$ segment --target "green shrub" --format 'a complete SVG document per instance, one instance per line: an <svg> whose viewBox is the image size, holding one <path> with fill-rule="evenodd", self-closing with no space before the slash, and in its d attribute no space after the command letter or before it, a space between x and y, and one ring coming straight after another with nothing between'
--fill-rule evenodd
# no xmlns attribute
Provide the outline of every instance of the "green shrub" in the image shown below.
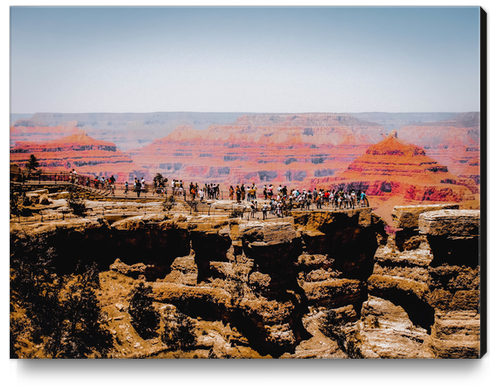
<svg viewBox="0 0 490 386"><path fill-rule="evenodd" d="M156 330L159 322L159 316L154 307L153 308L152 288L146 285L142 282L137 282L130 295L131 299L129 305L129 313L131 317L133 326L140 336L144 339L148 339L157 336Z"/></svg>
<svg viewBox="0 0 490 386"><path fill-rule="evenodd" d="M101 312L95 290L99 287L98 276L98 271L95 265L91 265L82 275L74 276L66 287L64 295L59 304L61 309L62 321L59 325L58 335L53 337L48 341L47 350L54 358L73 358L104 357L112 345L112 338L105 324L105 319Z"/></svg>
<svg viewBox="0 0 490 386"><path fill-rule="evenodd" d="M172 349L187 349L195 344L196 340L195 323L193 320L186 315L178 311L174 311L166 309L163 314L160 326L160 333L162 341Z"/></svg>
<svg viewBox="0 0 490 386"><path fill-rule="evenodd" d="M10 268L11 310L22 311L25 321L11 317L11 357L18 356L23 350L21 339L27 339L38 347L30 355L51 358L71 358L104 357L112 345L112 339L105 325L95 291L99 287L98 272L95 265L87 266L81 274L59 275L52 261L59 258L55 247L50 245L44 236L35 239L14 237L11 241L11 253ZM29 327L28 334L18 330L23 324Z"/></svg>

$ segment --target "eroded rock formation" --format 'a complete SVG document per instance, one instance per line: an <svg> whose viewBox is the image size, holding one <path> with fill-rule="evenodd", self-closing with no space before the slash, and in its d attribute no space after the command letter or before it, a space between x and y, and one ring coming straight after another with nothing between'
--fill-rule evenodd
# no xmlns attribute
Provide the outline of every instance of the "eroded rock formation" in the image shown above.
<svg viewBox="0 0 490 386"><path fill-rule="evenodd" d="M345 189L366 190L367 195L382 196L399 196L409 200L422 201L462 201L464 197L471 196L480 190L472 179L458 178L449 172L446 166L440 164L433 159L427 156L425 150L398 138L397 131L392 131L386 139L369 147L365 153L349 165L346 171L338 176L339 182L332 182L325 186L332 186Z"/></svg>
<svg viewBox="0 0 490 386"><path fill-rule="evenodd" d="M447 166L450 172L457 176L474 179L476 183L479 183L480 171L480 112L473 112L469 113L461 113L452 118L435 122L416 125L409 125L402 127L399 131L399 137L420 147L424 148L428 156Z"/></svg>
<svg viewBox="0 0 490 386"><path fill-rule="evenodd" d="M394 353L373 344L378 340L386 339L387 332L384 323L395 323L404 325L393 328L406 339L406 344L396 346L400 351L396 357L434 357L439 358L478 357L480 333L479 290L479 257L478 234L480 218L477 210L458 210L449 205L395 207L393 215L400 230L394 235L389 235L387 244L377 250L373 273L368 280L370 299L363 306L362 332L363 351L369 357L393 357ZM391 337L395 331L389 331Z"/></svg>
<svg viewBox="0 0 490 386"><path fill-rule="evenodd" d="M56 250L54 263L59 273L73 272L92 261L97 261L101 269L101 289L98 296L103 309L110 316L109 325L116 343L111 355L115 357L156 357L169 350L156 340L144 340L132 329L127 311L129 291L137 281L145 281L151 286L156 307L163 313L175 308L195 320L198 334L196 346L190 350L198 357L212 357L373 358L448 358L477 357L479 353L479 211L456 210L454 204L396 208L394 216L398 232L386 235L382 221L367 208L334 212L293 212L292 217L264 221L231 219L226 216L200 216L171 213L131 217L110 224L102 218L62 221L33 224L11 224L11 248L14 255L18 244L27 238L43 239Z"/></svg>
<svg viewBox="0 0 490 386"><path fill-rule="evenodd" d="M196 130L190 125L180 126L167 136L157 140L145 147L128 151L135 162L155 173L163 171L186 181L208 182L209 180L230 184L254 182L258 185L265 182L300 183L305 186L310 184L313 179L328 177L345 168L347 164L363 153L368 146L379 141L384 133L382 126L368 122L362 122L347 114L259 114L242 116L232 125L211 125L205 130Z"/></svg>
<svg viewBox="0 0 490 386"><path fill-rule="evenodd" d="M118 177L122 180L127 179L136 167L130 157L121 151L112 143L94 139L82 130L77 130L74 134L47 141L36 142L26 141L17 143L14 147L10 149L10 162L23 165L28 161L31 154L35 154L42 168L46 171L67 171L75 168L78 173L104 176L108 177L112 175Z"/></svg>

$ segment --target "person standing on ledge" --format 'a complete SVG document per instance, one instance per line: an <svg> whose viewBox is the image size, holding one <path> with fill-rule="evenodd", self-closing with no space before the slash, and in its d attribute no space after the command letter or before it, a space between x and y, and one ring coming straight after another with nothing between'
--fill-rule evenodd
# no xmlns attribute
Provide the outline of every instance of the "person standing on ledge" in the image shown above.
<svg viewBox="0 0 490 386"><path fill-rule="evenodd" d="M263 219L263 220L267 219L267 212L268 208L266 203L264 203L262 207Z"/></svg>
<svg viewBox="0 0 490 386"><path fill-rule="evenodd" d="M237 200L237 203L240 203L241 201L241 191L239 185L236 185L235 191Z"/></svg>
<svg viewBox="0 0 490 386"><path fill-rule="evenodd" d="M138 179L136 182L136 191L138 199L140 197L141 189L141 183Z"/></svg>

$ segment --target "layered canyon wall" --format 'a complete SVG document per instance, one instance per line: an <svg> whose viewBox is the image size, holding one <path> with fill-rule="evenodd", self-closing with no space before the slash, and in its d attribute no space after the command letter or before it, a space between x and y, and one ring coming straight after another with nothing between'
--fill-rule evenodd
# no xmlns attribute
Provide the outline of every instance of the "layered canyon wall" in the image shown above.
<svg viewBox="0 0 490 386"><path fill-rule="evenodd" d="M471 178L479 184L480 172L480 112L472 112L470 113L461 113L452 118L436 122L414 125L409 125L402 127L399 131L399 137L425 149L428 156L447 166L450 171L457 176Z"/></svg>
<svg viewBox="0 0 490 386"><path fill-rule="evenodd" d="M358 120L348 114L261 114L241 116L233 125L213 125L204 130L196 130L189 126L181 126L169 135L142 148L128 152L137 164L144 165L151 172L162 171L185 181L207 182L212 181L225 184L250 183L254 182L258 185L270 182L310 185L312 180L319 177L331 176L343 169L369 146L383 138L384 130L382 126Z"/></svg>
<svg viewBox="0 0 490 386"><path fill-rule="evenodd" d="M116 342L111 355L115 357L157 357L168 354L168 348L157 341L142 339L131 326L128 308L130 288L142 280L151 285L155 307L160 310L177 309L195 321L198 333L196 345L188 349L195 357L248 358L272 357L293 358L473 358L480 355L480 293L479 211L456 210L454 205L396 207L393 214L398 230L395 234L386 235L382 221L367 208L334 212L297 212L291 217L264 221L227 218L223 216L195 216L170 213L133 217L110 224L102 218L31 224L11 224L12 254L25 238L43 238L55 251L55 264L60 274L76 271L80 267L95 260L101 268L101 289L98 296L103 310L111 317L108 325Z"/></svg>
<svg viewBox="0 0 490 386"><path fill-rule="evenodd" d="M462 178L450 173L447 166L441 164L427 155L425 150L404 140L400 139L397 132L393 130L386 139L369 147L365 153L349 165L347 169L337 177L329 184L325 184L326 189L332 187L348 191L352 189L359 190L365 190L368 195L379 196L397 196L416 201L445 201L460 202L466 197L471 197L480 191L473 178Z"/></svg>
<svg viewBox="0 0 490 386"><path fill-rule="evenodd" d="M127 179L134 173L137 168L130 156L118 149L114 143L94 139L89 136L82 130L77 129L74 134L67 136L63 136L57 139L35 142L27 141L21 142L15 147L10 150L10 161L11 163L23 166L28 162L31 154L34 154L39 162L40 168L47 172L61 171L66 172L72 168L76 169L78 173L85 174L104 176L108 177L112 175L121 180Z"/></svg>

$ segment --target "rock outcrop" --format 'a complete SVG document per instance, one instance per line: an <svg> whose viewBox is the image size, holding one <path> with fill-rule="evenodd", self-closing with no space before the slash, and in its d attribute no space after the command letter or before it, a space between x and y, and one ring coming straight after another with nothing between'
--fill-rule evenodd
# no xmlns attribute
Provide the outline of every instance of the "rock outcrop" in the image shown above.
<svg viewBox="0 0 490 386"><path fill-rule="evenodd" d="M451 358L464 357L474 358L479 356L480 328L479 277L480 255L478 241L480 218L479 210L457 210L443 205L437 206L429 206L403 207L395 208L393 215L400 230L394 235L390 235L386 246L381 246L376 253L373 274L368 278L370 296L376 296L363 305L363 318L359 326L362 337L362 349L367 357L393 357L393 352L387 355L386 351L371 347L374 340L386 338L386 330L380 329L381 321L387 314L386 307L393 310L393 305L402 307L406 314L403 318L399 312L396 318L403 321L409 328L409 332L398 329L395 335L400 334L409 339L403 350L410 348L408 356L421 357ZM379 325L371 329L373 317ZM406 357L407 352L401 351L398 357ZM365 329L367 322L370 328Z"/></svg>
<svg viewBox="0 0 490 386"><path fill-rule="evenodd" d="M101 217L30 224L11 224L11 250L13 255L22 251L19 247L27 239L41 240L52 247L53 262L59 273L74 272L93 261L97 262L102 272L99 297L103 310L112 316L109 325L117 343L111 355L115 357L157 357L170 350L157 341L142 340L132 328L127 310L129 292L136 281L144 281L152 287L154 303L162 313L178 311L193 319L198 333L196 346L191 350L196 357L366 358L472 358L480 356L480 303L479 211L457 210L454 205L398 207L393 213L398 231L387 236L382 221L367 208L353 210L293 212L291 217L263 220L234 219L224 215L206 216L167 213L133 216L110 224Z"/></svg>
<svg viewBox="0 0 490 386"><path fill-rule="evenodd" d="M473 210L453 210L447 209L421 214L419 222L420 234L426 236L434 256L429 268L429 292L426 298L435 311L435 322L432 329L429 342L436 357L440 358L469 357L473 358L478 357L480 350L480 267L481 251L479 243L480 223L480 212Z"/></svg>

